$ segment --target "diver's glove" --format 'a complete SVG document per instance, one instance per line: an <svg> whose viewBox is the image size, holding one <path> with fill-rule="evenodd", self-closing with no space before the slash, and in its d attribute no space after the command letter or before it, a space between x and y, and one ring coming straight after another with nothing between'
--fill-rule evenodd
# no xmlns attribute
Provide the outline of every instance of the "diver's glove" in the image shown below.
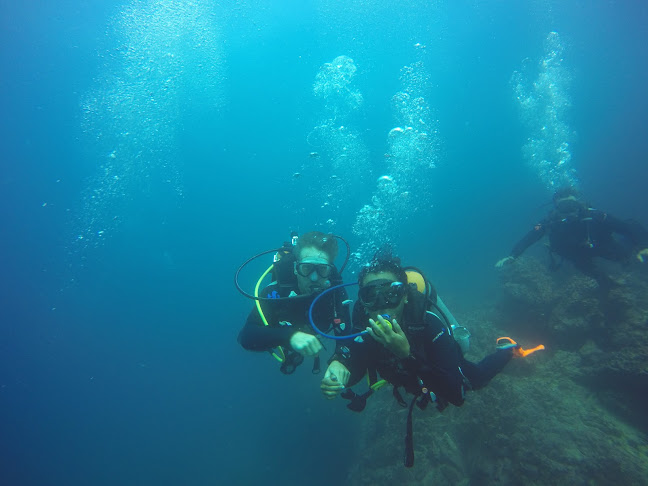
<svg viewBox="0 0 648 486"><path fill-rule="evenodd" d="M497 349L500 350L512 349L514 357L518 357L523 358L537 351L545 349L545 346L541 344L531 349L527 350L524 349L511 338L509 337L501 337L497 339L496 344Z"/></svg>
<svg viewBox="0 0 648 486"><path fill-rule="evenodd" d="M638 260L642 263L644 263L647 259L648 261L648 248L644 248L638 252L636 256Z"/></svg>
<svg viewBox="0 0 648 486"><path fill-rule="evenodd" d="M504 258L499 260L495 265L495 267L500 268L504 266L506 264L515 260L515 257L511 256L508 256Z"/></svg>

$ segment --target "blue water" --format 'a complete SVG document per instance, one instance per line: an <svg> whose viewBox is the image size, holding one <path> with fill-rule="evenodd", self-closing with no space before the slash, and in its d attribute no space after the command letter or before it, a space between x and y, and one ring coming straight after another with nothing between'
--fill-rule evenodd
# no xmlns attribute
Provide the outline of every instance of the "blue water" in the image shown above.
<svg viewBox="0 0 648 486"><path fill-rule="evenodd" d="M354 431L358 423L341 405L320 399L317 380L305 366L290 378L280 374L270 356L243 352L235 338L252 304L237 293L232 280L238 265L251 255L280 245L292 231L331 230L349 239L355 249L363 242L352 232L358 209L371 201L376 178L389 172L387 133L400 124L389 101L400 88L399 69L421 60L429 79L424 99L438 130L435 170L423 170L411 187L401 187L427 206L389 231L403 262L423 267L450 301L466 307L495 296L498 276L492 267L543 212L551 193L521 151L530 135L513 95L510 79L527 58L537 67L548 32L558 32L564 49L562 67L571 77L567 115L572 162L584 194L599 208L647 223L648 194L645 190L648 116L647 5L642 2L389 2L283 1L196 2L193 9L178 1L129 3L68 1L42 5L32 2L2 2L0 9L0 190L2 241L0 269L0 483L9 485L220 484L342 484L355 453ZM351 58L357 68L351 89L362 92L363 105L345 120L369 152L368 164L358 175L352 163L332 169L326 148L309 145L308 134L326 117L324 101L313 96L313 83L320 68L342 54ZM345 190L335 194L343 210L331 211L323 186L336 171L344 175ZM241 277L249 290L266 262ZM186 46L171 45L174 29L191 40ZM98 100L90 116L83 108L92 99Z"/></svg>

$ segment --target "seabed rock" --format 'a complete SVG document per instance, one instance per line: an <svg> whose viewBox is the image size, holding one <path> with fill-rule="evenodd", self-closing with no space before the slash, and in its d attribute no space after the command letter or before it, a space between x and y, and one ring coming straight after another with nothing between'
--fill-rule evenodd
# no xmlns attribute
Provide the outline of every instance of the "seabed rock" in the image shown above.
<svg viewBox="0 0 648 486"><path fill-rule="evenodd" d="M424 411L414 408L415 466L409 470L403 466L405 432L407 411L399 406L387 386L373 395L361 417L363 430L355 466L348 476L347 485L600 485L619 484L648 485L648 276L643 268L618 271L612 276L619 285L606 295L600 295L595 281L578 273L550 272L538 260L521 258L502 273L502 296L498 302L479 306L455 317L472 332L471 349L466 358L476 362L492 351L496 336L509 335L527 348L543 342L548 348L523 359L515 359L484 389L469 393L463 407L450 406L440 413L431 405Z"/></svg>

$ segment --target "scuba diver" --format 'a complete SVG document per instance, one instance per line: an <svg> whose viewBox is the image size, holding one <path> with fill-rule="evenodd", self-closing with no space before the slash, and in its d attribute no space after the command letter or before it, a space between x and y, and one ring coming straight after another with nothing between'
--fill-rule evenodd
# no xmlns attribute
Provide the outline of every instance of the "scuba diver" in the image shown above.
<svg viewBox="0 0 648 486"><path fill-rule="evenodd" d="M314 357L313 374L320 371L319 354L323 347L321 341L314 333L309 321L309 308L314 298L330 286L341 283L341 274L351 252L346 241L334 235L313 231L298 237L293 233L291 243L286 242L282 248L262 253L246 261L239 269L236 276L236 285L241 293L257 301L238 336L238 341L244 349L252 351L269 351L281 364L280 370L285 374L291 374L303 361L305 357ZM337 335L343 334L350 317L346 291L341 288L327 294L318 308L317 319L326 326L327 331ZM253 259L265 254L276 251L274 264L262 276L257 285L257 290L254 296L244 292L238 284L238 275L243 267ZM339 273L334 264L338 251L338 238L347 245L347 257ZM265 276L272 271L273 281L259 293L258 288Z"/></svg>
<svg viewBox="0 0 648 486"><path fill-rule="evenodd" d="M393 393L400 406L409 407L407 425L405 467L413 466L412 412L414 404L423 409L432 402L442 411L449 403L460 407L464 402L466 391L480 389L502 370L513 357L524 357L545 347L541 345L531 350L524 350L512 338L504 337L497 339L497 350L476 364L464 359L460 338L454 335L457 329L448 324L439 308L434 305L436 298L435 292L421 291L411 283L407 273L397 257L384 253L375 255L371 263L363 268L359 275L358 301L353 308L353 329L367 331L353 340L339 341L320 386L325 398L332 399L339 395L351 402L346 406L354 411L363 411L367 398L382 385L389 383L393 385ZM358 395L349 388L357 383L367 374L370 388L365 394ZM414 396L409 405L403 400L399 387Z"/></svg>
<svg viewBox="0 0 648 486"><path fill-rule="evenodd" d="M627 263L635 251L637 259L642 263L648 258L648 231L637 222L632 220L620 220L607 213L591 207L580 199L578 191L572 187L565 187L556 191L553 197L553 208L545 219L535 225L513 248L510 255L498 261L495 266L499 268L520 256L526 249L546 235L549 237L549 247L553 265L553 253L572 262L577 269L596 280L601 291L605 293L615 285L614 281L593 262L595 257Z"/></svg>

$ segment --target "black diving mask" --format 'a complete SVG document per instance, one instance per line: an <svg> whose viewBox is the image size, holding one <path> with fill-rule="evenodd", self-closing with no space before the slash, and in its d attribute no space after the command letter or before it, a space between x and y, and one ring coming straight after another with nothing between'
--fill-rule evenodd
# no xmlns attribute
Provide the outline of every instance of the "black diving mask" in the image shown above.
<svg viewBox="0 0 648 486"><path fill-rule="evenodd" d="M556 209L559 213L564 214L577 214L583 206L582 202L576 199L567 198L557 201L556 205Z"/></svg>
<svg viewBox="0 0 648 486"><path fill-rule="evenodd" d="M298 262L300 263L296 263L296 269L297 273L303 277L307 277L311 276L315 271L320 278L328 278L332 271L333 265L320 263Z"/></svg>
<svg viewBox="0 0 648 486"><path fill-rule="evenodd" d="M373 281L366 285L358 289L358 298L361 304L369 310L386 309L396 308L407 291L407 286L401 282L383 279Z"/></svg>

